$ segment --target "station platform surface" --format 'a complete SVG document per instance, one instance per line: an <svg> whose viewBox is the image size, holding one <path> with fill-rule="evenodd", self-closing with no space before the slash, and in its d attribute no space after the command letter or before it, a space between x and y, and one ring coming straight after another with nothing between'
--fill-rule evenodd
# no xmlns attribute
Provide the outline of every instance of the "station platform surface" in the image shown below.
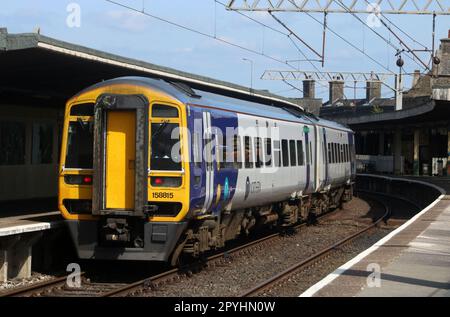
<svg viewBox="0 0 450 317"><path fill-rule="evenodd" d="M379 241L374 245L337 269L299 296L306 297L319 297L323 296L348 297L369 297L373 296L386 297L413 296L427 297L436 296L450 296L450 177L401 177L433 184L440 187L442 194L430 205L417 214L411 219Z"/></svg>
<svg viewBox="0 0 450 317"><path fill-rule="evenodd" d="M33 232L46 230L58 227L63 225L63 218L57 209L53 200L39 200L35 201L16 202L0 203L0 237L2 237L29 232Z"/></svg>

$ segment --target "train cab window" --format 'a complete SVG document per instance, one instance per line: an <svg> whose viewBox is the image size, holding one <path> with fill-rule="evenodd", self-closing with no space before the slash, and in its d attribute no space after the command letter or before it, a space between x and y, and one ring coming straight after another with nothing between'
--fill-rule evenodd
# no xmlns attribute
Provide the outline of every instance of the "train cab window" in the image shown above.
<svg viewBox="0 0 450 317"><path fill-rule="evenodd" d="M234 135L233 141L233 150L234 164L234 168L239 169L243 168L242 167L242 156L241 143L241 139L239 135Z"/></svg>
<svg viewBox="0 0 450 317"><path fill-rule="evenodd" d="M285 167L289 166L289 156L288 141L286 140L282 140L282 155L283 167Z"/></svg>
<svg viewBox="0 0 450 317"><path fill-rule="evenodd" d="M274 140L273 148L274 156L274 161L275 167L281 167L281 156L280 145L280 141L278 140Z"/></svg>
<svg viewBox="0 0 450 317"><path fill-rule="evenodd" d="M150 166L152 170L163 170L176 171L181 170L181 156L179 147L180 143L180 133L179 124L177 123L160 122L160 123L151 123L151 155ZM178 147L178 151L173 149Z"/></svg>
<svg viewBox="0 0 450 317"><path fill-rule="evenodd" d="M79 120L77 121L70 121L68 129L68 136L66 156L64 167L66 168L85 169L93 169L93 121L83 121Z"/></svg>
<svg viewBox="0 0 450 317"><path fill-rule="evenodd" d="M265 138L265 165L268 166L272 166L272 143L271 138Z"/></svg>
<svg viewBox="0 0 450 317"><path fill-rule="evenodd" d="M252 140L249 136L245 136L244 138L245 154L245 168L253 168L254 166L252 146Z"/></svg>
<svg viewBox="0 0 450 317"><path fill-rule="evenodd" d="M296 144L295 140L290 140L289 143L290 156L290 160L291 166L295 166L297 165L296 158L297 154L296 153Z"/></svg>
<svg viewBox="0 0 450 317"><path fill-rule="evenodd" d="M299 167L304 165L304 157L303 144L302 140L297 140L297 159Z"/></svg>
<svg viewBox="0 0 450 317"><path fill-rule="evenodd" d="M156 104L152 106L152 117L157 118L178 118L179 114L178 113L178 109L174 107L163 105Z"/></svg>
<svg viewBox="0 0 450 317"><path fill-rule="evenodd" d="M261 138L257 137L259 138L255 138L255 145L256 163L256 168L261 168L263 164L263 153L262 142Z"/></svg>
<svg viewBox="0 0 450 317"><path fill-rule="evenodd" d="M85 103L81 104L73 105L70 109L70 115L73 116L94 116L94 108L95 104L93 103Z"/></svg>

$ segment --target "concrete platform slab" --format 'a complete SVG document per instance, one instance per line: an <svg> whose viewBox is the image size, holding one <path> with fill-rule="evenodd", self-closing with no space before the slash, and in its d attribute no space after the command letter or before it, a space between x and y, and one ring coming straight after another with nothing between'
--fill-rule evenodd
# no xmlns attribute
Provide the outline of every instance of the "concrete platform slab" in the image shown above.
<svg viewBox="0 0 450 317"><path fill-rule="evenodd" d="M12 278L28 278L31 276L32 254L32 247L41 237L44 231L57 228L62 227L64 223L62 217L58 211L45 212L29 214L25 213L20 214L14 213L14 216L4 217L0 218L0 283Z"/></svg>
<svg viewBox="0 0 450 317"><path fill-rule="evenodd" d="M450 192L450 178L444 189L441 188L442 195L430 205L404 224L379 241L373 246L342 266L299 296L346 296L367 297L374 296L385 297L408 296L450 296L450 202L446 194ZM443 184L442 178L435 182L429 178L420 181Z"/></svg>

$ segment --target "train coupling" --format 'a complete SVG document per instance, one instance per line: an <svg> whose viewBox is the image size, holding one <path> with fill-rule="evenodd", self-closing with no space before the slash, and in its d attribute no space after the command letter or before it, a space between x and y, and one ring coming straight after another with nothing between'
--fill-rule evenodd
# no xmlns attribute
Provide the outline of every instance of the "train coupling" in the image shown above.
<svg viewBox="0 0 450 317"><path fill-rule="evenodd" d="M104 235L106 241L114 241L129 242L131 238L131 233L126 219L120 218L107 218L106 223L103 227L103 231Z"/></svg>

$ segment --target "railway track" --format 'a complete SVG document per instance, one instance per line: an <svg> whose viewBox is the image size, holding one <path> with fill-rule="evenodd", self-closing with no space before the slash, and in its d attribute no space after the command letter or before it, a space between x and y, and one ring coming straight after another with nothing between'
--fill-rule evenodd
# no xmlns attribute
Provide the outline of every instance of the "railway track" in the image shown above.
<svg viewBox="0 0 450 317"><path fill-rule="evenodd" d="M375 200L383 206L385 212L381 217L368 226L345 238L330 246L307 258L293 265L274 276L262 282L241 294L241 297L257 296L269 291L270 289L279 287L292 276L300 273L315 265L316 265L328 258L335 252L337 252L353 242L358 238L377 227L382 221L387 221L390 215L391 211L388 205L379 199L375 199L369 198Z"/></svg>
<svg viewBox="0 0 450 317"><path fill-rule="evenodd" d="M202 261L194 263L187 267L175 268L135 282L126 284L122 283L93 283L84 277L83 272L81 287L79 288L68 287L66 283L67 277L62 277L1 293L0 297L33 297L48 296L71 297L75 296L80 297L110 297L135 296L142 292L153 289L157 289L167 283L174 282L187 276L207 265L211 267L217 265L228 263L233 257L268 247L272 243L274 243L286 233L283 232L277 232L249 242L231 249L210 256ZM352 240L362 233L374 227L389 213L387 211L384 216L375 223L346 239L337 243L318 254L309 258L298 265L283 272L253 289L242 295L245 296L251 296L267 286L293 271L314 261L317 261L318 257L324 256L330 250L339 246L346 241ZM336 209L317 218L323 220L334 215L340 211L340 209ZM307 225L307 223L302 223L292 228L296 230Z"/></svg>

